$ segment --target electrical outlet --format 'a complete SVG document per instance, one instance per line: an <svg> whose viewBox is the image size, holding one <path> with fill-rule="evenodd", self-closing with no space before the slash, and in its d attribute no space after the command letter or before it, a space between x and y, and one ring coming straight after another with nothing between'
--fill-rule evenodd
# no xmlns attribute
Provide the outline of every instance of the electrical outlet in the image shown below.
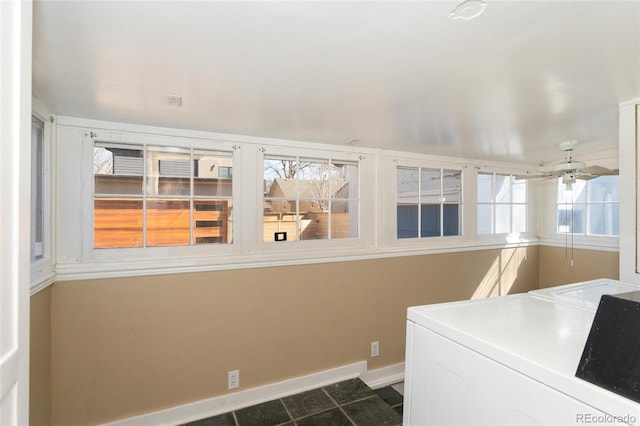
<svg viewBox="0 0 640 426"><path fill-rule="evenodd" d="M240 387L240 383L239 370L228 371L228 389L235 389Z"/></svg>
<svg viewBox="0 0 640 426"><path fill-rule="evenodd" d="M373 341L375 342L371 342L371 357L378 357L380 354L379 341Z"/></svg>

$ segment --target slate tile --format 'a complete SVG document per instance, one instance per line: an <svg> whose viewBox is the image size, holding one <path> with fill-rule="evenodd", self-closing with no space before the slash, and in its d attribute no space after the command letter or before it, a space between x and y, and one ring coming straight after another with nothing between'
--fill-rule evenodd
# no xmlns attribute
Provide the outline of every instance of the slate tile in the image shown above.
<svg viewBox="0 0 640 426"><path fill-rule="evenodd" d="M354 401L376 395L366 384L359 379L353 379L326 386L325 389L334 400L340 405Z"/></svg>
<svg viewBox="0 0 640 426"><path fill-rule="evenodd" d="M302 419L296 420L296 426L352 426L351 421L341 412L339 408L335 408L328 411L310 416Z"/></svg>
<svg viewBox="0 0 640 426"><path fill-rule="evenodd" d="M280 400L274 400L238 410L235 412L239 426L274 426L292 421Z"/></svg>
<svg viewBox="0 0 640 426"><path fill-rule="evenodd" d="M322 389L316 389L309 391L291 396L282 398L282 401L294 420L303 417L325 411L336 406L334 402L330 399Z"/></svg>
<svg viewBox="0 0 640 426"><path fill-rule="evenodd" d="M403 396L392 387L388 386L383 388L377 389L375 392L392 407L403 403Z"/></svg>
<svg viewBox="0 0 640 426"><path fill-rule="evenodd" d="M342 410L358 425L393 426L401 425L402 421L402 416L392 408L386 402L376 395L372 397L341 406Z"/></svg>

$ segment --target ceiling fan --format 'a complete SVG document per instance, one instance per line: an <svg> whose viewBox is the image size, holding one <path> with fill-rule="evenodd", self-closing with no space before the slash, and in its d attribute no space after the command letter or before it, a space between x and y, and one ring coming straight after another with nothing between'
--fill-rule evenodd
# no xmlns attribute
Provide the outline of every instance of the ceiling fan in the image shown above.
<svg viewBox="0 0 640 426"><path fill-rule="evenodd" d="M517 179L556 179L561 178L562 182L565 186L565 196L569 196L571 200L570 202L571 214L568 215L569 221L567 229L565 233L565 257L569 257L569 234L571 239L570 244L570 266L574 267L573 238L574 233L571 231L573 228L573 185L577 179L588 180L602 176L619 174L618 169L611 169L596 165L587 167L585 163L573 160L572 154L579 141L574 140L560 142L559 147L565 153L565 157L563 161L540 166L539 170L534 172L527 171L524 175L514 177Z"/></svg>
<svg viewBox="0 0 640 426"><path fill-rule="evenodd" d="M587 180L606 175L618 175L618 169L610 169L600 166L595 165L587 167L585 163L573 160L572 154L579 141L574 140L570 140L559 143L559 148L565 152L565 160L559 163L546 165L542 165L538 171L532 172L527 171L525 175L516 176L516 179L552 179L561 178L566 190L571 190L573 185L577 179Z"/></svg>

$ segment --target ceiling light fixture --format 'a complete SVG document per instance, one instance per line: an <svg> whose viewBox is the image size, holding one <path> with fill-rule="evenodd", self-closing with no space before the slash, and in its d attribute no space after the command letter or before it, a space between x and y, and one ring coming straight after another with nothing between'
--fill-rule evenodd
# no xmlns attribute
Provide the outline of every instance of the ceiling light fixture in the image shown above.
<svg viewBox="0 0 640 426"><path fill-rule="evenodd" d="M451 19L458 20L464 20L466 21L474 19L483 13L486 7L486 3L481 0L467 0L457 6L449 15Z"/></svg>

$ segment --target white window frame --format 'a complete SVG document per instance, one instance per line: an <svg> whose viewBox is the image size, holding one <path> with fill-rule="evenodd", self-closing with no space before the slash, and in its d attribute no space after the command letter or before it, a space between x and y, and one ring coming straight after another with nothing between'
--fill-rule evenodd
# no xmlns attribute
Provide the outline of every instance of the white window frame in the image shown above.
<svg viewBox="0 0 640 426"><path fill-rule="evenodd" d="M247 136L162 128L61 116L57 118L57 135L59 142L56 157L59 173L56 180L58 220L56 224L57 244L57 281L234 269L278 264L289 265L331 261L370 256L377 247L376 223L378 219L375 189L376 180L377 150L348 147L336 147L326 144L303 143ZM94 188L93 159L94 139L106 143L183 147L212 151L233 152L233 242L229 244L206 244L191 246L171 246L136 248L93 248L93 196ZM327 158L358 164L359 186L365 183L367 188L359 188L358 238L300 241L293 244L264 243L262 237L263 215L263 158L265 154L276 156L298 155L305 158Z"/></svg>
<svg viewBox="0 0 640 426"><path fill-rule="evenodd" d="M415 161L399 159L394 159L393 177L393 235L394 245L399 246L426 245L454 244L463 240L466 234L466 229L465 206L467 173L463 164L456 163L420 161ZM444 182L441 178L440 197L440 236L422 237L421 235L420 202L418 202L418 215L419 223L417 236L409 238L398 238L397 233L397 170L401 168L407 168L422 170L440 170L442 179L442 174L444 170L460 171L461 175L461 200L457 203L447 203L443 198L442 190ZM459 206L459 235L443 235L444 218L443 213L443 206L446 204L455 204Z"/></svg>
<svg viewBox="0 0 640 426"><path fill-rule="evenodd" d="M93 200L94 189L93 158L94 141L113 142L142 146L150 146L173 147L198 150L205 150L231 153L234 165L240 163L240 145L218 140L128 132L97 129L82 129L82 176L80 177L82 190L82 203L86 208L86 212L81 215L81 235L77 236L81 239L81 247L76 248L76 263L90 265L96 262L100 264L119 262L125 268L129 267L127 263L132 263L131 269L157 268L161 270L165 267L172 272L172 262L167 262L167 259L186 259L195 257L215 263L217 259L223 259L238 252L238 244L236 244L235 225L232 243L176 246L114 248L94 248L93 233L93 219L94 215ZM234 211L239 210L238 191L234 183L232 200ZM117 265L111 266L107 269L118 269ZM62 263L68 263L68 259L62 258ZM133 272L128 275L134 275L141 272Z"/></svg>
<svg viewBox="0 0 640 426"><path fill-rule="evenodd" d="M52 155L55 148L55 119L47 108L37 99L32 98L32 115L44 124L43 135L42 176L43 180L42 195L42 209L43 225L42 234L42 257L31 262L30 273L30 287L32 295L52 284L56 279L55 266L55 248L54 231L55 215L52 201L54 197L53 183L55 176Z"/></svg>
<svg viewBox="0 0 640 426"><path fill-rule="evenodd" d="M235 269L240 268L355 260L423 253L437 253L493 247L500 248L507 244L530 244L531 240L520 238L515 242L503 237L491 239L478 238L476 232L476 174L484 163L453 158L384 151L357 147L279 140L266 138L154 127L67 117L57 117L56 184L56 269L58 281ZM229 244L97 249L93 249L93 141L176 147L233 152L233 242ZM358 164L358 238L310 240L283 243L263 242L263 173L265 156L276 157L296 156L308 159L330 159ZM397 220L397 170L398 166L443 170L456 170L462 173L462 201L458 202L460 235L397 239ZM536 220L529 201L529 224ZM502 165L506 171L513 173L514 168Z"/></svg>
<svg viewBox="0 0 640 426"><path fill-rule="evenodd" d="M561 205L575 205L576 203L572 200L570 201L560 202L561 197L559 192L563 189L564 185L562 182L562 178L558 178L557 182L555 195L554 228L557 239L565 239L567 236L575 241L583 242L596 241L603 243L619 241L620 225L619 221L618 235L609 235L593 234L589 233L589 205L613 204L617 204L620 209L620 200L608 202L591 202L588 198L589 185L592 180L586 180L584 189L586 192L585 197L585 201L577 204L584 205L585 209L585 233L560 232L558 224L558 217ZM618 183L620 187L620 180ZM572 193L572 197L575 195Z"/></svg>
<svg viewBox="0 0 640 426"><path fill-rule="evenodd" d="M231 199L233 207L233 197L223 196L196 195L194 187L195 183L193 160L195 155L204 152L209 152L233 159L233 151L225 151L164 144L146 143L141 144L135 143L120 142L116 143L103 141L93 138L94 148L101 145L128 149L139 150L143 153L141 158L142 167L140 194L117 194L95 193L95 174L93 182L93 192L92 206L95 206L95 201L100 199L118 197L134 200L141 200L143 207L141 213L142 226L141 235L142 247L112 247L96 248L93 240L93 250L112 250L125 249L146 250L158 247L189 247L200 246L195 241L194 228L195 204L198 200L211 199ZM166 199L181 199L189 202L190 214L189 244L159 246L147 246L147 220L146 209L149 202L153 200L163 200ZM146 189L147 183L150 178L148 167L148 161L147 156L149 152L171 152L179 149L179 153L189 155L189 195L148 194ZM212 243L203 245L212 245L233 244L233 234L231 243ZM92 232L96 229L92 226ZM161 168L162 160L159 162Z"/></svg>
<svg viewBox="0 0 640 426"><path fill-rule="evenodd" d="M346 162L358 165L358 192L357 199L358 205L357 218L358 226L357 233L358 237L354 238L321 239L278 242L265 242L263 232L264 211L262 207L264 201L263 192L259 194L258 210L256 221L259 238L258 245L261 253L288 252L302 250L307 253L313 253L313 250L325 250L329 248L342 248L347 249L362 248L366 242L362 235L363 223L363 217L362 186L363 178L362 163L365 158L364 154L358 153L341 151L321 150L275 146L262 146L258 148L257 188L263 188L263 167L265 158L273 157L280 158L291 158L314 159L321 161Z"/></svg>
<svg viewBox="0 0 640 426"><path fill-rule="evenodd" d="M491 202L480 201L478 196L476 204L476 211L481 205L492 206L491 221L491 232L487 233L479 233L478 222L476 219L476 228L479 238L490 236L511 235L509 234L524 235L530 233L529 206L529 185L527 181L524 181L525 189L525 202L513 202L513 182L517 177L511 173L487 171L479 171L476 176L476 189L480 180L479 175L491 175ZM510 188L510 198L509 202L497 202L496 184L497 176L508 177ZM509 232L496 232L497 208L498 205L509 206ZM524 206L525 214L525 231L514 231L514 206Z"/></svg>

